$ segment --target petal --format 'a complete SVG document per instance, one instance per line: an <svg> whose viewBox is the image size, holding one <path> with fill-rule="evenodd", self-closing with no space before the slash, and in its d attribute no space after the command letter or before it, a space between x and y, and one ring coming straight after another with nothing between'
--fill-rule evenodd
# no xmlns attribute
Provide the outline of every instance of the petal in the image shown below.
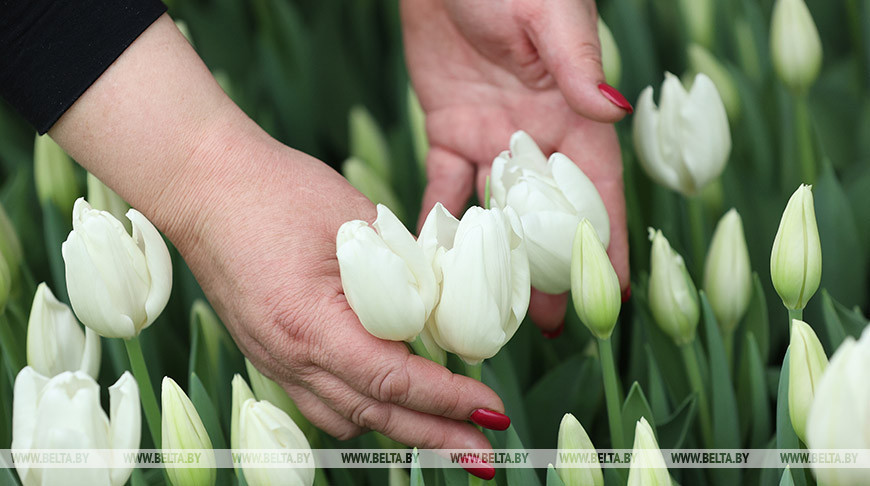
<svg viewBox="0 0 870 486"><path fill-rule="evenodd" d="M508 152L503 152L494 159L491 167L490 180L491 199L495 201L495 205L502 207L506 204L506 185L503 179L507 169L508 160L510 156Z"/></svg>
<svg viewBox="0 0 870 486"><path fill-rule="evenodd" d="M570 266L572 251L573 235L580 220L577 215L559 212L538 212L526 215L521 218L524 233L532 286L546 293L555 294L563 293L570 289Z"/></svg>
<svg viewBox="0 0 870 486"><path fill-rule="evenodd" d="M80 365L78 369L87 373L96 380L98 378L101 360L101 342L99 334L90 328L85 327L85 340L84 349Z"/></svg>
<svg viewBox="0 0 870 486"><path fill-rule="evenodd" d="M65 372L49 380L42 392L37 409L37 426L33 445L37 448L91 448L104 449L108 447L109 421L100 405L100 393L99 386L88 374L81 372Z"/></svg>
<svg viewBox="0 0 870 486"><path fill-rule="evenodd" d="M516 213L510 208L506 208L504 213L510 226L510 237L511 281L512 293L511 302L512 320L505 326L506 342L511 338L524 318L529 306L531 289L530 280L530 269L524 230Z"/></svg>
<svg viewBox="0 0 870 486"><path fill-rule="evenodd" d="M599 193L592 182L575 163L562 154L556 152L550 159L549 163L557 186L572 205L580 219L584 218L588 219L595 229L605 248L609 245L610 231L609 217L602 199ZM571 230L572 239L577 224Z"/></svg>
<svg viewBox="0 0 870 486"><path fill-rule="evenodd" d="M638 100L633 125L633 138L636 152L641 165L649 176L658 183L675 190L679 190L680 184L680 175L671 165L665 162L662 150L662 141L659 135L659 126L661 122L661 115L653 100L653 88L649 86L642 91Z"/></svg>
<svg viewBox="0 0 870 486"><path fill-rule="evenodd" d="M421 229L418 243L423 249L424 254L432 266L436 277L436 281L440 282L441 278L441 272L438 264L438 260L443 251L451 249L453 246L456 232L458 228L459 222L441 203L436 203L428 215Z"/></svg>
<svg viewBox="0 0 870 486"><path fill-rule="evenodd" d="M33 447L33 442L36 426L36 415L39 396L49 381L48 378L38 373L34 368L27 366L20 371L15 380L13 398L12 449L29 449Z"/></svg>
<svg viewBox="0 0 870 486"><path fill-rule="evenodd" d="M703 74L697 74L687 100L681 108L681 119L679 123L682 134L681 150L686 169L690 175L693 192L699 191L721 174L730 153L731 145L730 130L726 110L717 89L710 78Z"/></svg>
<svg viewBox="0 0 870 486"><path fill-rule="evenodd" d="M154 322L166 306L171 292L172 284L172 264L168 249L161 235L149 220L135 209L130 209L127 213L127 217L131 221L133 229L133 238L144 255L145 262L150 279L150 285L144 305L147 320L143 326L138 329L140 331Z"/></svg>
<svg viewBox="0 0 870 486"><path fill-rule="evenodd" d="M85 339L82 331L71 310L64 304L56 299L49 288L44 282L38 286L32 305L27 327L27 354L28 364L41 374L51 377L64 371L74 371L80 368Z"/></svg>
<svg viewBox="0 0 870 486"><path fill-rule="evenodd" d="M533 170L539 172L544 172L546 169L546 157L532 138L525 132L520 130L512 134L510 142L511 162L520 167Z"/></svg>
<svg viewBox="0 0 870 486"><path fill-rule="evenodd" d="M124 372L114 384L109 387L110 405L110 444L113 449L136 449L140 448L141 430L141 413L138 384L129 372ZM118 463L110 470L111 484L117 486L125 484L132 471L132 467L121 467Z"/></svg>

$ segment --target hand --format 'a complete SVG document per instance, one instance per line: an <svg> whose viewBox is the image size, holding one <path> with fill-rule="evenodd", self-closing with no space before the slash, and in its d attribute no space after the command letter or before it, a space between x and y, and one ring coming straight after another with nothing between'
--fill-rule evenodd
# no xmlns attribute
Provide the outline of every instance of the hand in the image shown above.
<svg viewBox="0 0 870 486"><path fill-rule="evenodd" d="M620 151L613 124L629 112L613 103L597 86L604 82L596 23L597 17L594 0L555 0L547 2L531 0L403 0L402 9L407 65L425 113L430 146L427 162L428 181L420 221L438 201L459 217L475 186L481 199L492 159L506 148L511 134L520 128L531 134L545 153L563 152L576 162L599 189L611 220L611 240L608 251L623 289L629 285L628 249ZM529 314L543 331L555 331L563 322L568 295L553 296L534 291Z"/></svg>

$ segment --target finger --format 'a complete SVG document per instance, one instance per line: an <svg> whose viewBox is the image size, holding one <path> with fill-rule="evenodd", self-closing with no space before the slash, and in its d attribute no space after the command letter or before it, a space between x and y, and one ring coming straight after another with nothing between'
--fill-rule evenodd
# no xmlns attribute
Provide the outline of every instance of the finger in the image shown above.
<svg viewBox="0 0 870 486"><path fill-rule="evenodd" d="M421 227L431 209L439 202L454 215L459 217L472 193L475 168L469 161L450 151L434 146L428 153L426 165L428 182L424 193L421 212L418 222L418 229Z"/></svg>
<svg viewBox="0 0 870 486"><path fill-rule="evenodd" d="M556 295L552 294L548 294L532 288L529 309L530 318L546 337L556 337L561 331L564 324L564 320L567 307L568 294L566 293Z"/></svg>
<svg viewBox="0 0 870 486"><path fill-rule="evenodd" d="M347 440L366 432L364 428L351 422L332 409L315 394L301 386L289 385L284 388L301 412L311 423L339 440Z"/></svg>
<svg viewBox="0 0 870 486"><path fill-rule="evenodd" d="M597 30L597 14L594 0L554 0L545 4L534 0L520 2L520 20L526 24L528 33L546 67L554 77L559 88L571 108L579 114L595 121L612 123L619 120L632 111L631 105L617 90L606 84L601 63L601 53Z"/></svg>

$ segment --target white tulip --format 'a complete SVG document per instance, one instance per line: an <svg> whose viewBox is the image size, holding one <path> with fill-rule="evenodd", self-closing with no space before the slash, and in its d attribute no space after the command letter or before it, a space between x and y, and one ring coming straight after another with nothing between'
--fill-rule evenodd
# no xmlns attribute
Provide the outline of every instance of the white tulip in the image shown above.
<svg viewBox="0 0 870 486"><path fill-rule="evenodd" d="M578 225L574 241L574 250L571 265L571 273L572 285L571 294L575 310L582 323L597 337L601 339L609 338L617 321L621 307L621 294L618 279L605 249L590 222L586 218Z"/></svg>
<svg viewBox="0 0 870 486"><path fill-rule="evenodd" d="M86 373L79 371L62 373L50 379L41 375L30 367L24 367L15 380L13 407L13 436L11 448L15 450L46 449L139 449L141 423L139 394L135 379L126 371L109 390L111 420L101 408L99 385ZM126 483L133 468L116 463L115 467L62 469L58 468L18 468L18 473L24 486L48 485L83 486L120 486Z"/></svg>
<svg viewBox="0 0 870 486"><path fill-rule="evenodd" d="M162 403L161 432L162 441L161 448L170 450L189 449L206 451L197 464L191 467L169 467L165 469L172 486L206 486L213 485L216 479L215 458L210 438L194 405L177 383L169 377L164 377L162 384L161 399Z"/></svg>
<svg viewBox="0 0 870 486"><path fill-rule="evenodd" d="M378 216L371 228L365 221L357 220L344 223L339 229L337 236L337 254L345 296L364 327L373 335L382 339L397 341L411 341L420 333L437 300L437 287L434 274L421 249L411 234L385 205L377 205Z"/></svg>
<svg viewBox="0 0 870 486"><path fill-rule="evenodd" d="M802 441L806 442L806 425L810 409L816 389L828 364L828 360L823 347L813 329L806 322L793 318L791 325L791 333L789 351L788 407L792 426L796 434Z"/></svg>
<svg viewBox="0 0 870 486"><path fill-rule="evenodd" d="M168 302L172 284L172 270L169 252L159 232L143 215L133 208L126 213L134 229L131 237L121 223L108 212L93 209L83 198L78 198L73 209L73 229L62 246L68 292L73 309L81 322L101 335L107 337L133 338L153 323Z"/></svg>
<svg viewBox="0 0 870 486"><path fill-rule="evenodd" d="M731 138L727 115L721 98L712 80L702 72L696 75L691 90L687 92L677 77L666 72L659 107L653 102L653 88L649 86L643 90L638 100L633 125L633 136L637 154L642 166L650 177L657 182L687 196L694 196L721 174L728 159L731 148Z"/></svg>
<svg viewBox="0 0 870 486"><path fill-rule="evenodd" d="M28 365L41 374L50 377L57 375L65 371L84 371L96 380L99 372L101 353L100 336L88 327L83 331L68 306L56 299L50 289L44 282L38 286L33 302L28 322L26 347Z"/></svg>
<svg viewBox="0 0 870 486"><path fill-rule="evenodd" d="M771 17L770 39L771 57L776 73L787 87L794 91L799 92L807 90L817 78L822 62L822 46L819 34L810 12L803 0L777 0L774 5Z"/></svg>
<svg viewBox="0 0 870 486"><path fill-rule="evenodd" d="M120 221L121 221L128 233L132 230L129 220L125 220L124 216L130 208L129 204L110 188L88 171L87 176L87 200L94 209L107 211Z"/></svg>
<svg viewBox="0 0 870 486"><path fill-rule="evenodd" d="M822 270L822 255L811 186L802 184L791 196L782 215L771 253L770 268L772 282L785 307L794 310L803 309L819 287Z"/></svg>
<svg viewBox="0 0 870 486"><path fill-rule="evenodd" d="M648 298L651 312L658 326L671 337L678 346L689 344L694 340L700 313L698 293L681 257L671 246L660 230L656 231L649 229L652 242L651 259L651 272L648 287Z"/></svg>
<svg viewBox="0 0 870 486"><path fill-rule="evenodd" d="M710 304L720 326L729 333L735 329L746 312L750 301L752 289L752 271L741 218L735 209L731 209L720 220L715 229L705 263L704 288L709 298Z"/></svg>
<svg viewBox="0 0 870 486"><path fill-rule="evenodd" d="M595 455L596 450L587 433L578 420L571 413L566 413L561 421L558 436L558 446L559 451L555 468L565 486L604 486L603 474L597 457L593 456L592 460L586 465L573 464L569 466L561 462L562 453L581 450L588 451Z"/></svg>
<svg viewBox="0 0 870 486"><path fill-rule="evenodd" d="M645 418L641 416L636 425L635 436L627 484L631 486L671 486L671 480L662 454L660 450L653 431Z"/></svg>
<svg viewBox="0 0 870 486"><path fill-rule="evenodd" d="M848 336L831 358L830 362L816 388L807 423L807 444L809 449L870 449L870 327L866 327L858 341ZM815 468L814 472L819 484L834 486L863 485L867 483L867 470L847 468Z"/></svg>
<svg viewBox="0 0 870 486"><path fill-rule="evenodd" d="M437 344L445 350L456 354L469 364L476 364L495 355L515 333L528 309L530 294L529 266L520 221L512 208L486 210L477 206L469 209L459 222L440 204L436 204L427 217L422 229L419 241L435 270L435 275L442 287L440 301L427 326Z"/></svg>
<svg viewBox="0 0 870 486"><path fill-rule="evenodd" d="M300 453L311 453L310 446L303 433L287 414L267 401L258 401L249 398L241 406L239 414L238 443L241 449L290 449ZM257 468L242 463L242 469L247 483L252 485L273 486L285 485L290 486L309 486L313 484L315 471L313 455L309 455L308 467L280 468Z"/></svg>
<svg viewBox="0 0 870 486"><path fill-rule="evenodd" d="M503 209L509 205L518 214L523 227L530 268L532 285L543 292L557 294L570 290L570 266L574 236L578 223L584 218L589 219L606 249L610 236L609 217L598 191L586 175L567 156L556 152L547 160L532 138L526 132L518 131L511 136L510 150L499 155L492 164L491 185L493 206Z"/></svg>

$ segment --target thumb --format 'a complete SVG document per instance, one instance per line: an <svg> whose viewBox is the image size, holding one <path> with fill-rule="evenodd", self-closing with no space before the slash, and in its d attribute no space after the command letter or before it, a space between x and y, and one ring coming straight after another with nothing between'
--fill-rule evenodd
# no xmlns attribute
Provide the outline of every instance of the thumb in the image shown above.
<svg viewBox="0 0 870 486"><path fill-rule="evenodd" d="M618 90L606 84L602 67L600 46L597 29L597 11L593 0L557 0L546 2L526 0L522 15L528 27L528 34L544 64L553 77L570 107L580 115L598 122L614 123L633 111L630 104Z"/></svg>

